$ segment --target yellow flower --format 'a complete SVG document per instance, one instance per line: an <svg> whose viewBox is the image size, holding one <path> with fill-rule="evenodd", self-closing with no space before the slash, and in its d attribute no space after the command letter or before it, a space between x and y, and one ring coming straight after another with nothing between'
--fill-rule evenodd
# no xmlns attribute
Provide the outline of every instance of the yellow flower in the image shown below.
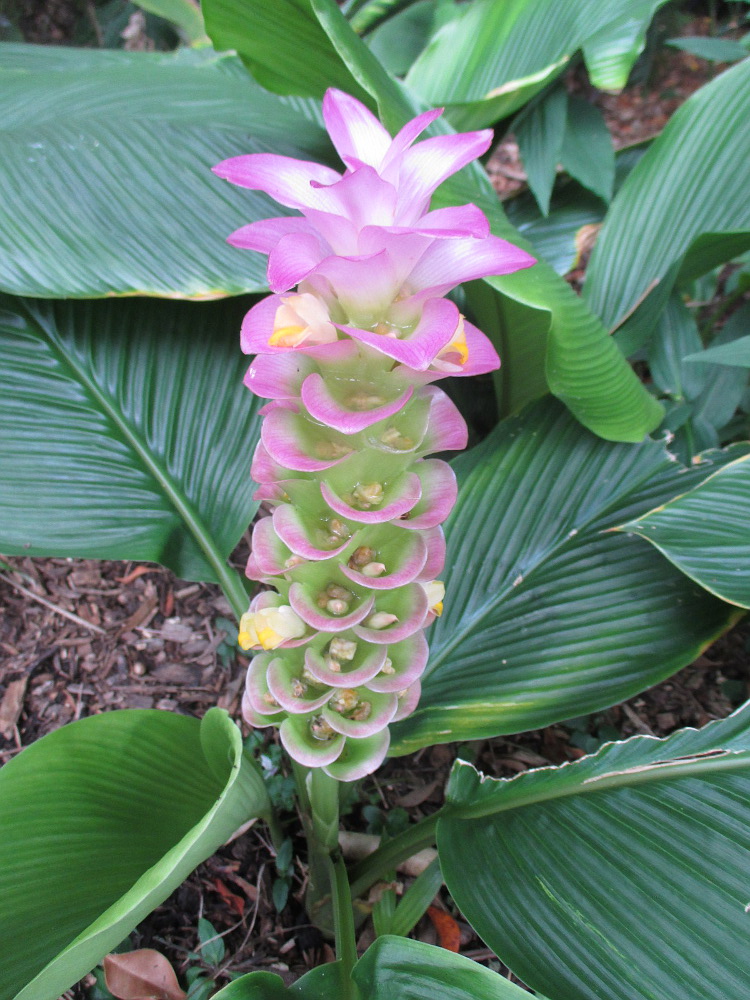
<svg viewBox="0 0 750 1000"><path fill-rule="evenodd" d="M241 617L238 642L242 649L259 648L266 650L275 649L285 641L302 637L305 632L305 624L289 605L271 607L247 612Z"/></svg>
<svg viewBox="0 0 750 1000"><path fill-rule="evenodd" d="M437 616L441 616L443 609L443 601L445 594L445 587L442 581L434 580L424 585L427 594L430 610Z"/></svg>

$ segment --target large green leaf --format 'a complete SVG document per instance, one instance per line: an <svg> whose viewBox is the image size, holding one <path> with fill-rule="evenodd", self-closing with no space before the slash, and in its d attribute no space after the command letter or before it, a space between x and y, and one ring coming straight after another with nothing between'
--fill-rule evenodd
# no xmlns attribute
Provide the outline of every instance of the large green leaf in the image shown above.
<svg viewBox="0 0 750 1000"><path fill-rule="evenodd" d="M321 98L327 87L334 86L361 97L366 97L339 57L312 11L310 0L207 0L202 6L208 33L216 48L237 50L253 74L264 87L282 94L299 94Z"/></svg>
<svg viewBox="0 0 750 1000"><path fill-rule="evenodd" d="M565 402L580 421L602 436L617 440L638 441L659 423L661 410L628 366L602 325L575 293L549 266L540 261L534 267L509 275L487 278L488 285L533 311L533 316L526 329L533 325L533 342L547 337L546 355L537 352L534 375L523 374L526 382L539 384L542 373L551 391ZM358 81L376 97L383 120L394 131L419 109L413 105L407 91L391 78L347 23L334 0L310 0L334 44ZM439 190L434 205L476 203L487 215L496 234L526 248L527 244L508 222L484 170L476 163L457 174ZM435 123L432 131L450 131L446 123Z"/></svg>
<svg viewBox="0 0 750 1000"><path fill-rule="evenodd" d="M244 600L242 586L224 562L256 510L249 473L250 456L259 432L258 400L241 385L245 363L237 343L243 302L201 304L132 300L78 303L52 303L0 298L0 463L4 471L0 481L0 552L15 554L151 560L164 563L184 577L220 581L240 605Z"/></svg>
<svg viewBox="0 0 750 1000"><path fill-rule="evenodd" d="M623 87L628 72L643 47L645 31L654 13L666 0L583 0L562 4L557 0L475 0L435 35L407 75L406 84L428 103L448 106L449 119L459 128L482 127L514 112L563 71L576 51L590 43L587 56L596 84Z"/></svg>
<svg viewBox="0 0 750 1000"><path fill-rule="evenodd" d="M328 149L323 133L302 102L284 102L256 85L236 58L196 49L167 54L58 49L49 54L35 46L3 44L0 83L4 98L0 133L0 289L28 296L71 297L142 294L204 299L266 288L263 258L225 245L226 236L245 222L280 214L276 204L259 192L238 192L210 173L212 165L239 153L269 151L316 159Z"/></svg>
<svg viewBox="0 0 750 1000"><path fill-rule="evenodd" d="M590 305L609 328L618 327L654 287L676 280L682 258L703 233L715 234L711 246L718 240L723 259L729 259L747 248L750 237L737 237L737 232L750 230L750 187L747 183L746 166L750 156L750 131L745 127L750 93L750 59L735 66L696 92L677 112L630 175L611 205L589 265L584 293ZM704 241L700 257L706 271L719 262ZM720 234L735 234L728 242ZM665 304L669 290L667 286L661 305ZM692 276L700 272L693 263Z"/></svg>
<svg viewBox="0 0 750 1000"><path fill-rule="evenodd" d="M560 159L566 129L568 105L567 93L562 86L556 85L526 112L518 117L514 126L520 153L527 176L529 186L537 201L543 215L547 215L558 163Z"/></svg>
<svg viewBox="0 0 750 1000"><path fill-rule="evenodd" d="M750 608L750 456L744 456L718 470L689 492L623 525L621 530L638 534L650 542L684 573L715 595L730 603Z"/></svg>
<svg viewBox="0 0 750 1000"><path fill-rule="evenodd" d="M353 978L359 988L363 1000L480 1000L529 1000L529 994L496 973L464 957L425 943L395 936L385 935L377 939L355 966Z"/></svg>
<svg viewBox="0 0 750 1000"><path fill-rule="evenodd" d="M451 894L478 932L523 981L558 1000L677 1000L717 997L727 1000L745 1000L750 990L747 904L750 891L750 709L697 731L684 730L663 741L644 736L605 746L598 754L561 768L547 767L506 780L483 777L464 761L453 767L448 796L454 813L439 821L437 837L441 863Z"/></svg>
<svg viewBox="0 0 750 1000"><path fill-rule="evenodd" d="M190 43L208 43L202 13L196 0L139 0L138 6L176 24Z"/></svg>
<svg viewBox="0 0 750 1000"><path fill-rule="evenodd" d="M659 681L690 661L737 617L737 612L703 592L640 539L614 532L613 528L688 490L740 452L714 453L714 461L687 469L672 459L662 441L620 446L601 441L580 427L559 405L547 400L500 424L486 441L454 462L460 485L458 502L446 525L449 554L444 615L429 629L431 653L417 710L392 728L395 753L405 753L432 743L485 737L539 727L614 704Z"/></svg>
<svg viewBox="0 0 750 1000"><path fill-rule="evenodd" d="M243 756L241 734L225 713L213 708L203 721L165 712L130 710L94 716L56 730L24 751L0 770L0 938L3 944L0 966L0 1000L54 1000L111 950L202 861L245 822L268 811L268 800L256 765Z"/></svg>

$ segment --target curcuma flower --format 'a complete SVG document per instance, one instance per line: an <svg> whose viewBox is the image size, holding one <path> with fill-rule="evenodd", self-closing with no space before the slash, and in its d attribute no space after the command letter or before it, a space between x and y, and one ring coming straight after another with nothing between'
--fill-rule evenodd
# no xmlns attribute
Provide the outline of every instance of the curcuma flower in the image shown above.
<svg viewBox="0 0 750 1000"><path fill-rule="evenodd" d="M416 706L428 653L424 630L442 611L445 544L441 526L456 500L456 480L448 463L428 455L465 448L468 430L455 405L433 382L449 375L472 375L496 370L500 360L486 336L462 316L446 294L461 282L529 267L534 261L526 252L490 234L487 219L474 204L429 211L430 197L441 182L487 150L493 133L485 131L415 140L442 112L431 110L410 121L393 139L360 101L331 89L322 103L325 125L346 168L342 174L324 165L268 154L243 155L222 162L214 172L233 183L264 192L297 214L251 223L229 236L230 244L267 254L270 294L250 310L242 324L241 348L255 357L244 380L249 390L268 401L251 471L269 513L255 524L247 576L271 587L254 598L240 625L240 646L258 651L249 667L243 705L244 718L254 726L279 725L281 741L294 760L344 781L358 779L378 767L388 750L390 722L406 717Z"/></svg>

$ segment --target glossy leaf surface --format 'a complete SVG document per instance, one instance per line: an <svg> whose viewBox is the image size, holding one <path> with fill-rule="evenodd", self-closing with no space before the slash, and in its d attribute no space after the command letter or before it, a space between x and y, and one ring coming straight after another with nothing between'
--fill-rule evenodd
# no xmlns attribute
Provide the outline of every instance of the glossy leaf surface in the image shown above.
<svg viewBox="0 0 750 1000"><path fill-rule="evenodd" d="M514 128L521 156L531 190L536 198L543 215L547 214L566 129L568 98L564 87L556 86L527 113L519 117Z"/></svg>
<svg viewBox="0 0 750 1000"><path fill-rule="evenodd" d="M216 49L237 51L258 81L267 89L283 94L298 94L321 98L328 86L335 86L360 97L365 96L341 60L315 17L309 0L206 0L202 6L208 33Z"/></svg>
<svg viewBox="0 0 750 1000"><path fill-rule="evenodd" d="M750 457L742 457L720 469L691 491L644 515L623 525L621 530L635 533L646 539L682 571L710 592L726 601L746 608L750 608Z"/></svg>
<svg viewBox="0 0 750 1000"><path fill-rule="evenodd" d="M137 294L203 299L266 289L265 264L261 256L240 252L225 243L227 235L245 223L280 213L274 202L258 192L237 192L210 172L213 164L240 153L270 151L310 159L324 154L328 148L321 129L301 101L293 105L264 91L248 75L237 58L202 50L182 50L172 54L66 49L4 44L0 83L4 97L0 139L0 289L27 296L78 297Z"/></svg>
<svg viewBox="0 0 750 1000"><path fill-rule="evenodd" d="M509 781L483 777L464 761L454 767L448 790L457 814L438 823L438 846L447 884L458 905L484 939L525 983L558 1000L631 1000L649 997L670 1000L709 996L743 1000L750 988L745 912L750 886L750 709L699 730L682 730L664 741L642 736L603 747L596 755L574 763L527 772Z"/></svg>
<svg viewBox="0 0 750 1000"><path fill-rule="evenodd" d="M750 158L750 130L745 128L750 91L750 60L732 68L700 89L679 109L633 171L613 201L590 260L584 293L591 307L611 329L620 324L661 281L675 280L681 259L702 234L712 234L723 243L721 234L750 230L750 189L746 182L746 164ZM730 259L742 251L743 241L722 245L723 259ZM719 262L703 241L702 266L708 271ZM702 273L695 265L692 273Z"/></svg>
<svg viewBox="0 0 750 1000"><path fill-rule="evenodd" d="M214 708L203 720L152 710L117 711L90 717L51 732L0 769L0 891L3 900L0 921L4 960L0 963L0 999L8 1000L53 1000L84 975L244 822L267 811L268 803L261 776L252 761L243 759L241 733L224 712Z"/></svg>
<svg viewBox="0 0 750 1000"><path fill-rule="evenodd" d="M500 975L468 959L434 946L400 937L386 935L378 938L356 965L353 975L363 1000L469 1000L524 1000L530 995Z"/></svg>
<svg viewBox="0 0 750 1000"><path fill-rule="evenodd" d="M4 514L0 532L0 551L11 554L150 560L163 563L183 577L217 581L228 572L224 562L256 511L248 465L259 431L258 400L241 385L246 362L236 344L244 303L192 304L132 300L82 303L49 303L7 298L0 300L0 421L5 429L0 439L0 501Z"/></svg>
<svg viewBox="0 0 750 1000"><path fill-rule="evenodd" d="M448 105L450 119L459 129L481 127L513 113L561 72L575 53L590 40L592 76L597 86L621 87L643 45L645 31L653 15L665 0L579 0L575 3L561 4L556 0L476 0L437 33L407 75L406 82L426 103Z"/></svg>
<svg viewBox="0 0 750 1000"><path fill-rule="evenodd" d="M586 432L558 405L546 400L503 422L487 440L454 462L460 485L458 502L446 526L448 541L445 611L428 632L431 654L418 707L412 715L392 728L395 753L406 753L431 743L480 738L535 728L600 709L633 695L686 665L737 616L729 606L708 596L645 543L610 530L695 486L717 468L709 462L686 470L671 458L662 442L649 441L640 445L612 445ZM713 453L719 465L737 455Z"/></svg>

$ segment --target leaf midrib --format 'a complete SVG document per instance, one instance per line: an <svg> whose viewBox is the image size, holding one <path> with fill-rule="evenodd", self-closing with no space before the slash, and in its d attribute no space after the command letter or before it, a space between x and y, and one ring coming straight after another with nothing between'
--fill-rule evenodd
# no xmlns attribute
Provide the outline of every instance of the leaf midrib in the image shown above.
<svg viewBox="0 0 750 1000"><path fill-rule="evenodd" d="M214 571L221 587L238 617L246 610L247 598L239 577L230 568L223 559L208 528L184 492L180 490L170 473L153 458L147 444L121 412L100 389L98 385L74 359L72 352L66 352L63 345L48 329L42 319L32 306L20 301L17 306L25 312L29 321L56 356L59 364L68 369L88 394L93 402L121 433L125 441L141 461L192 536L211 567ZM57 324L52 316L50 324L57 333Z"/></svg>
<svg viewBox="0 0 750 1000"><path fill-rule="evenodd" d="M680 759L652 762L645 765L637 765L590 776L579 782L563 785L561 781L556 788L537 791L509 793L507 803L486 801L463 807L457 804L449 804L450 818L465 819L489 816L544 802L602 791L609 791L621 788L629 789L653 782L703 776L704 772L731 772L750 768L750 750L722 750L720 755L708 756L696 756L691 759Z"/></svg>

